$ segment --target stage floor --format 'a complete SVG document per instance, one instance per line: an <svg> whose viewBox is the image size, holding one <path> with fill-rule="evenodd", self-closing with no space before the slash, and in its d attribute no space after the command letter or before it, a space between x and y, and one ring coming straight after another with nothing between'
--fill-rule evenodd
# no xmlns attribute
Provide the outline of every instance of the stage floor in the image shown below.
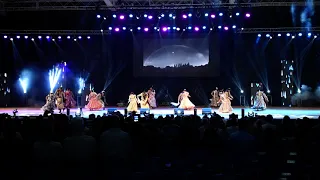
<svg viewBox="0 0 320 180"><path fill-rule="evenodd" d="M266 115L270 114L274 116L274 118L278 119L282 118L286 115L289 115L293 119L306 117L314 119L318 118L320 114L320 108L294 108L274 107L270 107L263 111L255 111L249 108L245 108L245 116L249 113L255 112L259 115ZM0 113L6 113L13 116L13 110L16 109L18 110L17 116L36 116L44 113L38 108L25 108L22 107L18 108L0 108ZM161 115L167 115L174 114L174 108L166 107L158 107L160 108L150 110L150 113L154 114L156 118ZM107 111L108 108L118 108L116 109L124 115L124 108L112 107L107 107L106 110L94 111L90 111L86 109L83 109L83 114L82 116L87 118L90 114L101 115L108 112ZM232 113L238 114L240 118L241 114L241 109L244 107L233 107L234 109ZM80 109L75 108L70 111L70 115L75 115ZM229 113L216 113L225 118L229 118ZM190 115L195 112L192 110L187 110L183 113L186 115ZM197 114L201 116L202 112L202 108L198 106L197 110ZM217 112L217 109L212 109L212 112ZM59 113L56 109L54 113Z"/></svg>

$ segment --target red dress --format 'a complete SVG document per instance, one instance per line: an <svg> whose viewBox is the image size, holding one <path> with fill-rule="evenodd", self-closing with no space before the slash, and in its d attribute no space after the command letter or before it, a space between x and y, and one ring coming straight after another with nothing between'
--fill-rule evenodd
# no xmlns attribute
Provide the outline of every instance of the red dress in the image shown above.
<svg viewBox="0 0 320 180"><path fill-rule="evenodd" d="M67 90L66 92L65 90L65 100L66 98L65 107L68 108L72 108L76 107L76 101L74 100L73 93L71 91Z"/></svg>
<svg viewBox="0 0 320 180"><path fill-rule="evenodd" d="M99 109L103 108L103 104L101 102L97 97L97 94L95 92L91 92L89 95L89 102L86 106L86 108L87 108L91 110L101 110Z"/></svg>

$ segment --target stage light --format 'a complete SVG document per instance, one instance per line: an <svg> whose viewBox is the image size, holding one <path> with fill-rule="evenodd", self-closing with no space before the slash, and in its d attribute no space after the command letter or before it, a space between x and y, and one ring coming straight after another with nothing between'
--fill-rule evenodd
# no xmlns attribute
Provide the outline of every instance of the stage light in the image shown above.
<svg viewBox="0 0 320 180"><path fill-rule="evenodd" d="M34 38L31 38L32 41L34 41Z"/></svg>
<svg viewBox="0 0 320 180"><path fill-rule="evenodd" d="M133 15L131 14L128 15L130 16L128 17L133 18Z"/></svg>
<svg viewBox="0 0 320 180"><path fill-rule="evenodd" d="M243 94L245 92L242 90L240 90L240 93Z"/></svg>
<svg viewBox="0 0 320 180"><path fill-rule="evenodd" d="M296 38L294 37L296 36L292 36L292 39Z"/></svg>
<svg viewBox="0 0 320 180"><path fill-rule="evenodd" d="M87 39L90 39L92 37L88 36L87 35Z"/></svg>
<svg viewBox="0 0 320 180"><path fill-rule="evenodd" d="M67 35L67 39L70 39L72 37L68 36ZM103 31L103 30L102 29L102 31Z"/></svg>
<svg viewBox="0 0 320 180"><path fill-rule="evenodd" d="M215 18L215 15L213 14L211 14L211 18Z"/></svg>
<svg viewBox="0 0 320 180"><path fill-rule="evenodd" d="M252 15L248 14L250 13L246 13L245 17L246 16L248 18Z"/></svg>
<svg viewBox="0 0 320 180"><path fill-rule="evenodd" d="M308 37L309 37L313 34L310 33L308 33Z"/></svg>
<svg viewBox="0 0 320 180"><path fill-rule="evenodd" d="M202 29L206 29L206 26L203 26Z"/></svg>
<svg viewBox="0 0 320 180"><path fill-rule="evenodd" d="M184 115L184 109L179 108L175 108L174 110L174 114L179 116Z"/></svg>
<svg viewBox="0 0 320 180"><path fill-rule="evenodd" d="M176 28L177 31L180 31L180 28Z"/></svg>
<svg viewBox="0 0 320 180"><path fill-rule="evenodd" d="M191 30L193 28L190 26L189 25L188 30Z"/></svg>
<svg viewBox="0 0 320 180"><path fill-rule="evenodd" d="M298 36L302 36L302 33L299 33Z"/></svg>
<svg viewBox="0 0 320 180"><path fill-rule="evenodd" d="M20 39L20 36L16 36L17 39Z"/></svg>
<svg viewBox="0 0 320 180"><path fill-rule="evenodd" d="M208 13L205 13L205 17L208 17Z"/></svg>
<svg viewBox="0 0 320 180"><path fill-rule="evenodd" d="M110 27L107 29L112 30L112 27Z"/></svg>
<svg viewBox="0 0 320 180"><path fill-rule="evenodd" d="M195 27L195 31L199 31L199 27Z"/></svg>
<svg viewBox="0 0 320 180"><path fill-rule="evenodd" d="M153 19L153 16L148 16L149 21L150 20Z"/></svg>
<svg viewBox="0 0 320 180"><path fill-rule="evenodd" d="M25 39L28 39L28 36L24 36Z"/></svg>
<svg viewBox="0 0 320 180"><path fill-rule="evenodd" d="M121 30L119 28L115 28L115 31L118 32Z"/></svg>
<svg viewBox="0 0 320 180"><path fill-rule="evenodd" d="M147 32L150 30L148 28L144 28L144 31Z"/></svg>
<svg viewBox="0 0 320 180"><path fill-rule="evenodd" d="M189 12L188 17L192 17L192 14L190 13Z"/></svg>
<svg viewBox="0 0 320 180"><path fill-rule="evenodd" d="M82 39L82 37L80 36L78 36L78 39Z"/></svg>
<svg viewBox="0 0 320 180"><path fill-rule="evenodd" d="M149 16L146 14L144 14L144 17L147 18Z"/></svg>
<svg viewBox="0 0 320 180"><path fill-rule="evenodd" d="M176 30L176 27L173 27L173 30Z"/></svg>
<svg viewBox="0 0 320 180"><path fill-rule="evenodd" d="M157 30L157 27L154 27L154 30Z"/></svg>
<svg viewBox="0 0 320 180"><path fill-rule="evenodd" d="M38 36L38 39L42 39L42 37L40 36Z"/></svg>
<svg viewBox="0 0 320 180"><path fill-rule="evenodd" d="M118 17L114 14L113 17L114 18Z"/></svg>
<svg viewBox="0 0 320 180"><path fill-rule="evenodd" d="M50 37L48 36L46 36L46 39L50 39Z"/></svg>
<svg viewBox="0 0 320 180"><path fill-rule="evenodd" d="M236 13L236 16L239 16L240 14L241 13Z"/></svg>
<svg viewBox="0 0 320 180"><path fill-rule="evenodd" d="M224 30L229 30L229 28L228 27L224 27Z"/></svg>
<svg viewBox="0 0 320 180"><path fill-rule="evenodd" d="M281 34L278 34L278 37L281 37Z"/></svg>
<svg viewBox="0 0 320 180"><path fill-rule="evenodd" d="M214 30L212 29L214 28L210 28L210 31Z"/></svg>
<svg viewBox="0 0 320 180"><path fill-rule="evenodd" d="M139 27L136 29L141 30L141 27Z"/></svg>
<svg viewBox="0 0 320 180"><path fill-rule="evenodd" d="M20 85L22 89L24 94L28 93L27 92L28 84L29 79L27 78L19 78Z"/></svg>
<svg viewBox="0 0 320 180"><path fill-rule="evenodd" d="M166 32L167 31L167 27L163 27L162 30L162 31Z"/></svg>
<svg viewBox="0 0 320 180"><path fill-rule="evenodd" d="M241 30L244 30L244 28L241 28Z"/></svg>
<svg viewBox="0 0 320 180"><path fill-rule="evenodd" d="M74 39L74 41L77 41L77 39Z"/></svg>
<svg viewBox="0 0 320 180"><path fill-rule="evenodd" d="M10 41L13 41L13 38L10 38Z"/></svg>
<svg viewBox="0 0 320 180"><path fill-rule="evenodd" d="M161 13L161 17L164 17L166 15L162 14Z"/></svg>
<svg viewBox="0 0 320 180"><path fill-rule="evenodd" d="M218 29L221 29L222 27L223 26L218 26Z"/></svg>
<svg viewBox="0 0 320 180"><path fill-rule="evenodd" d="M266 34L266 37L270 37L270 34Z"/></svg>
<svg viewBox="0 0 320 180"><path fill-rule="evenodd" d="M167 29L170 30L172 28L168 27Z"/></svg>
<svg viewBox="0 0 320 180"><path fill-rule="evenodd" d="M52 39L52 41L55 41L55 39Z"/></svg>
<svg viewBox="0 0 320 180"><path fill-rule="evenodd" d="M101 16L99 15L97 15L97 18L101 18Z"/></svg>
<svg viewBox="0 0 320 180"><path fill-rule="evenodd" d="M171 17L174 19L177 17L175 16Z"/></svg>
<svg viewBox="0 0 320 180"><path fill-rule="evenodd" d="M301 91L299 88L297 91L300 95Z"/></svg>
<svg viewBox="0 0 320 180"><path fill-rule="evenodd" d="M288 33L285 35L289 37L290 35L290 33Z"/></svg>
<svg viewBox="0 0 320 180"><path fill-rule="evenodd" d="M169 17L172 17L174 15L170 14L169 13Z"/></svg>
<svg viewBox="0 0 320 180"><path fill-rule="evenodd" d="M236 27L236 25L233 25L232 28L235 29Z"/></svg>
<svg viewBox="0 0 320 180"><path fill-rule="evenodd" d="M4 38L7 39L7 36L5 34Z"/></svg>
<svg viewBox="0 0 320 180"><path fill-rule="evenodd" d="M81 94L84 89L85 85L85 82L83 78L79 78L78 83L79 87L78 94Z"/></svg>
<svg viewBox="0 0 320 180"><path fill-rule="evenodd" d="M106 20L106 17L102 18L105 20Z"/></svg>
<svg viewBox="0 0 320 180"><path fill-rule="evenodd" d="M317 38L317 35L315 35L314 38Z"/></svg>
<svg viewBox="0 0 320 180"><path fill-rule="evenodd" d="M187 15L184 14L182 17L185 19L187 18Z"/></svg>
<svg viewBox="0 0 320 180"><path fill-rule="evenodd" d="M223 16L223 13L219 13L219 16Z"/></svg>
<svg viewBox="0 0 320 180"><path fill-rule="evenodd" d="M134 30L130 29L131 32Z"/></svg>
<svg viewBox="0 0 320 180"><path fill-rule="evenodd" d="M270 36L270 39L272 39L272 36Z"/></svg>
<svg viewBox="0 0 320 180"><path fill-rule="evenodd" d="M126 30L126 27L124 27L121 29Z"/></svg>
<svg viewBox="0 0 320 180"><path fill-rule="evenodd" d="M258 37L261 37L261 34L258 34Z"/></svg>
<svg viewBox="0 0 320 180"><path fill-rule="evenodd" d="M272 92L268 89L267 92L269 94Z"/></svg>
<svg viewBox="0 0 320 180"><path fill-rule="evenodd" d="M58 39L61 39L61 36L58 36Z"/></svg>
<svg viewBox="0 0 320 180"><path fill-rule="evenodd" d="M120 15L119 19L120 18L122 21L124 19L124 15Z"/></svg>
<svg viewBox="0 0 320 180"><path fill-rule="evenodd" d="M60 78L61 74L61 69L59 68L54 68L50 70L49 71L49 79L50 89L50 93L53 93L53 91L55 88Z"/></svg>

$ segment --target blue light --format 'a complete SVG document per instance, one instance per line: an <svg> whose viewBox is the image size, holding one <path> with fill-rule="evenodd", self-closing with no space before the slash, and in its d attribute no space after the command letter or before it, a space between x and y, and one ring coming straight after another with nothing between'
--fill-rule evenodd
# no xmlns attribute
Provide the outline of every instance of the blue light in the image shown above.
<svg viewBox="0 0 320 180"><path fill-rule="evenodd" d="M144 17L147 18L149 16L146 14L144 14Z"/></svg>
<svg viewBox="0 0 320 180"><path fill-rule="evenodd" d="M174 15L170 14L169 13L169 17L172 17Z"/></svg>
<svg viewBox="0 0 320 180"><path fill-rule="evenodd" d="M139 27L136 29L141 30L141 27Z"/></svg>
<svg viewBox="0 0 320 180"><path fill-rule="evenodd" d="M218 29L221 29L222 27L223 26L218 26Z"/></svg>
<svg viewBox="0 0 320 180"><path fill-rule="evenodd" d="M205 13L205 17L208 17L208 13Z"/></svg>
<svg viewBox="0 0 320 180"><path fill-rule="evenodd" d="M19 78L20 85L23 90L23 93L26 94L27 92L28 85L29 83L29 79L25 77L23 78Z"/></svg>
<svg viewBox="0 0 320 180"><path fill-rule="evenodd" d="M112 27L110 27L107 29L112 30Z"/></svg>
<svg viewBox="0 0 320 180"><path fill-rule="evenodd" d="M308 33L308 37L309 37L313 34L310 33Z"/></svg>
<svg viewBox="0 0 320 180"><path fill-rule="evenodd" d="M270 37L270 34L266 34L266 37Z"/></svg>
<svg viewBox="0 0 320 180"><path fill-rule="evenodd" d="M236 25L233 25L232 28L235 29L236 27Z"/></svg>
<svg viewBox="0 0 320 180"><path fill-rule="evenodd" d="M161 17L164 17L166 15L162 14L161 13Z"/></svg>
<svg viewBox="0 0 320 180"><path fill-rule="evenodd" d="M188 17L192 17L192 14L190 13L189 12Z"/></svg>
<svg viewBox="0 0 320 180"><path fill-rule="evenodd" d="M258 34L258 37L261 37L261 34Z"/></svg>
<svg viewBox="0 0 320 180"><path fill-rule="evenodd" d="M192 28L193 27L189 26L188 29L191 30Z"/></svg>
<svg viewBox="0 0 320 180"><path fill-rule="evenodd" d="M53 91L59 81L61 74L61 69L57 68L53 68L53 69L49 71L49 77L50 89L50 93L53 93Z"/></svg>
<svg viewBox="0 0 320 180"><path fill-rule="evenodd" d="M236 16L239 16L240 14L241 13L236 13Z"/></svg>
<svg viewBox="0 0 320 180"><path fill-rule="evenodd" d="M219 16L223 16L223 13L219 13Z"/></svg>
<svg viewBox="0 0 320 180"><path fill-rule="evenodd" d="M133 18L133 15L131 14L128 15L130 16L128 17Z"/></svg>
<svg viewBox="0 0 320 180"><path fill-rule="evenodd" d="M99 15L97 15L97 18L101 18L101 16Z"/></svg>
<svg viewBox="0 0 320 180"><path fill-rule="evenodd" d="M206 26L204 26L201 28L206 29Z"/></svg>
<svg viewBox="0 0 320 180"><path fill-rule="evenodd" d="M278 34L278 37L281 37L281 34Z"/></svg>
<svg viewBox="0 0 320 180"><path fill-rule="evenodd" d="M298 36L302 36L302 33L299 33Z"/></svg>
<svg viewBox="0 0 320 180"><path fill-rule="evenodd" d="M285 35L289 37L290 35L290 33L288 33Z"/></svg>
<svg viewBox="0 0 320 180"><path fill-rule="evenodd" d="M126 27L124 27L121 29L126 30Z"/></svg>
<svg viewBox="0 0 320 180"><path fill-rule="evenodd" d="M78 83L79 87L78 94L81 94L85 87L85 80L83 78L79 78Z"/></svg>
<svg viewBox="0 0 320 180"><path fill-rule="evenodd" d="M113 17L114 18L118 17L114 14Z"/></svg>

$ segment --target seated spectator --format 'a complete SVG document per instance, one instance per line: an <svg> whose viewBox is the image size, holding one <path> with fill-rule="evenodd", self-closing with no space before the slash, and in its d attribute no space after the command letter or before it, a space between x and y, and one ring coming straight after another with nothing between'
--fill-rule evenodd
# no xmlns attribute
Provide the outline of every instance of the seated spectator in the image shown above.
<svg viewBox="0 0 320 180"><path fill-rule="evenodd" d="M276 130L277 126L273 124L273 116L272 115L268 115L265 117L265 121L263 125L262 126L263 131L264 130L269 129Z"/></svg>

